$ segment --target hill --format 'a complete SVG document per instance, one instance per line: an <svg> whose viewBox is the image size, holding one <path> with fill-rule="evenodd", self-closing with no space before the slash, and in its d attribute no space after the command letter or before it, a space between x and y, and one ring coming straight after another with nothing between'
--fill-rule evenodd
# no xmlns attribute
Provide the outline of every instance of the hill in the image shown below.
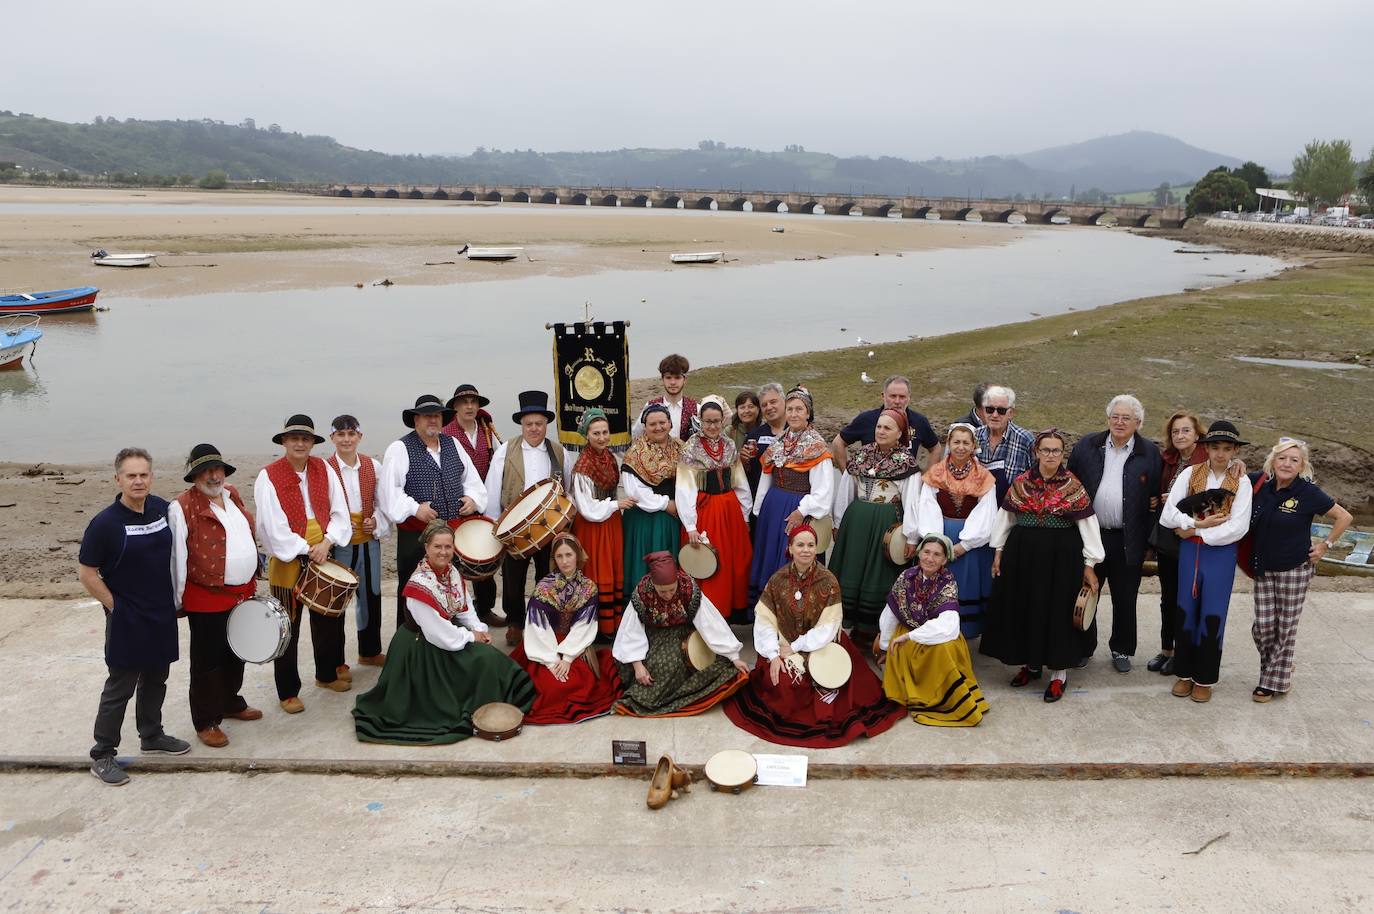
<svg viewBox="0 0 1374 914"><path fill-rule="evenodd" d="M729 188L940 196L1063 197L1073 190L1101 192L1141 190L1163 182L1188 183L1218 164L1238 162L1157 134L1135 133L1049 149L1021 156L915 162L894 157L840 157L792 146L781 152L734 147L707 139L693 149L628 149L588 152L504 151L480 147L469 156L396 155L344 146L331 137L288 132L274 124L263 129L250 120L235 126L216 121L146 121L97 118L92 124L69 123L0 110L0 162L15 162L27 171L72 171L83 175L198 176L219 168L236 181L462 184L477 183L659 186L712 189Z"/></svg>

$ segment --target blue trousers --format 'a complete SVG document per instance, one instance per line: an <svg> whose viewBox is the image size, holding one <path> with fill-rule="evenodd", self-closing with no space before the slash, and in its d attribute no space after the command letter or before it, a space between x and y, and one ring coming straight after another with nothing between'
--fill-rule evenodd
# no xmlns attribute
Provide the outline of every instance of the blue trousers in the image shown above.
<svg viewBox="0 0 1374 914"><path fill-rule="evenodd" d="M374 539L357 545L335 546L333 552L334 560L350 568L359 577L359 586L356 597L356 619L358 650L359 656L370 657L382 653L380 597L381 571L381 542Z"/></svg>
<svg viewBox="0 0 1374 914"><path fill-rule="evenodd" d="M1213 685L1218 681L1228 609L1236 570L1237 545L1210 546L1189 538L1181 543L1178 567L1178 623L1175 628L1174 675L1203 685Z"/></svg>

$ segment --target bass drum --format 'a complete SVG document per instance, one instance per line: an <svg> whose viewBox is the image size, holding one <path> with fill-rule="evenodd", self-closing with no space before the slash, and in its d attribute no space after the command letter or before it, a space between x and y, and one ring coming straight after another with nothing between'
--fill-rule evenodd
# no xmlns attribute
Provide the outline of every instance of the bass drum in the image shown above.
<svg viewBox="0 0 1374 914"><path fill-rule="evenodd" d="M247 663L262 664L271 662L284 654L291 638L291 624L288 614L279 601L269 595L242 601L231 610L226 625L227 640L230 648L237 657Z"/></svg>

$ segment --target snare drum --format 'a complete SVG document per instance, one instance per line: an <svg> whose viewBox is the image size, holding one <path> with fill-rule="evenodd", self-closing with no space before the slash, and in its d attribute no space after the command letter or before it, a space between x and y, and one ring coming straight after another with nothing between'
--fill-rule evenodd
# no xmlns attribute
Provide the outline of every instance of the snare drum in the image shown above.
<svg viewBox="0 0 1374 914"><path fill-rule="evenodd" d="M757 762L751 754L742 750L729 749L718 752L709 758L704 767L704 772L712 791L721 790L737 794L753 786L757 773Z"/></svg>
<svg viewBox="0 0 1374 914"><path fill-rule="evenodd" d="M324 616L335 617L342 615L358 589L359 583L357 575L350 569L331 559L319 564L308 562L295 588L296 598L312 611Z"/></svg>
<svg viewBox="0 0 1374 914"><path fill-rule="evenodd" d="M848 681L852 672L852 661L850 655L840 643L833 642L812 653L807 656L807 667L814 682L819 686L826 689L838 689Z"/></svg>
<svg viewBox="0 0 1374 914"><path fill-rule="evenodd" d="M706 642L699 632L694 630L688 638L683 641L682 650L688 666L697 671L703 671L709 668L716 660L716 655Z"/></svg>
<svg viewBox="0 0 1374 914"><path fill-rule="evenodd" d="M463 519L454 530L455 559L463 577L470 581L481 581L491 578L499 571L506 547L494 536L495 523L487 517L474 515Z"/></svg>
<svg viewBox="0 0 1374 914"><path fill-rule="evenodd" d="M902 525L898 523L889 528L883 538L883 553L893 563L899 566L905 566L908 562L905 551L908 542L902 531Z"/></svg>
<svg viewBox="0 0 1374 914"><path fill-rule="evenodd" d="M705 542L698 544L688 543L681 548L678 555L679 564L690 576L698 581L704 581L714 576L719 568L719 560L717 550L711 545Z"/></svg>
<svg viewBox="0 0 1374 914"><path fill-rule="evenodd" d="M550 479L536 483L525 490L517 501L505 509L498 519L494 533L512 555L523 558L528 557L550 543L557 534L569 528L577 512L573 503L557 480Z"/></svg>
<svg viewBox="0 0 1374 914"><path fill-rule="evenodd" d="M516 706L502 702L492 702L481 706L473 712L472 725L476 736L489 741L500 741L512 738L520 733L523 727L524 713Z"/></svg>
<svg viewBox="0 0 1374 914"><path fill-rule="evenodd" d="M230 648L237 657L246 662L257 664L269 663L284 654L291 638L291 623L288 614L279 601L269 595L244 600L231 609L226 626L227 640Z"/></svg>

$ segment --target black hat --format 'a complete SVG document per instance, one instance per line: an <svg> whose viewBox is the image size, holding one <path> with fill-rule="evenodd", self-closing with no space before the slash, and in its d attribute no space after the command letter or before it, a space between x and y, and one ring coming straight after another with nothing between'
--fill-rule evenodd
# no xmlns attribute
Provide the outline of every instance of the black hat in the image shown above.
<svg viewBox="0 0 1374 914"><path fill-rule="evenodd" d="M414 428L414 416L422 414L442 413L442 422L446 424L452 420L456 414L453 409L445 407L436 395L422 395L416 399L414 408L403 410L403 422L407 427Z"/></svg>
<svg viewBox="0 0 1374 914"><path fill-rule="evenodd" d="M1240 446L1247 445L1251 443L1240 438L1237 428L1231 422L1223 420L1217 420L1210 425L1206 434L1198 440L1198 444L1221 443L1228 443Z"/></svg>
<svg viewBox="0 0 1374 914"><path fill-rule="evenodd" d="M302 414L294 414L285 421L283 430L272 437L272 443L281 445L285 436L289 434L303 434L311 436L316 444L322 443L325 439L316 433L313 421L309 416Z"/></svg>
<svg viewBox="0 0 1374 914"><path fill-rule="evenodd" d="M186 462L186 473L184 477L185 482L192 483L194 479L201 471L216 466L224 467L226 477L232 475L236 468L224 461L217 448L211 444L202 443L195 446L192 450Z"/></svg>
<svg viewBox="0 0 1374 914"><path fill-rule="evenodd" d="M524 416L530 414L537 414L542 415L549 421L555 420L555 414L547 408L548 400L548 395L542 391L533 390L520 392L518 396L520 407L512 416L512 421L519 424Z"/></svg>
<svg viewBox="0 0 1374 914"><path fill-rule="evenodd" d="M455 390L453 396L446 404L448 408L453 409L457 400L461 397L465 397L469 396L477 399L479 407L484 407L490 404L490 400L479 393L475 385L465 383L459 385Z"/></svg>

